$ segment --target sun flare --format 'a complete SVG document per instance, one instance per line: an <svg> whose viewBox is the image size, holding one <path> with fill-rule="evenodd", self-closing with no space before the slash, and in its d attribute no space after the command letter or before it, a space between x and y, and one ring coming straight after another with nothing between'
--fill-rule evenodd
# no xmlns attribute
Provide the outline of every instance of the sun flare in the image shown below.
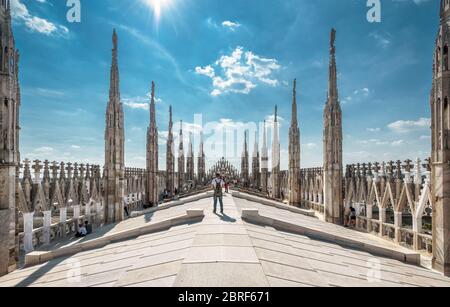
<svg viewBox="0 0 450 307"><path fill-rule="evenodd" d="M143 0L146 5L153 10L153 12L155 19L156 23L159 23L161 16L163 12L164 11L170 8L173 3L173 0Z"/></svg>

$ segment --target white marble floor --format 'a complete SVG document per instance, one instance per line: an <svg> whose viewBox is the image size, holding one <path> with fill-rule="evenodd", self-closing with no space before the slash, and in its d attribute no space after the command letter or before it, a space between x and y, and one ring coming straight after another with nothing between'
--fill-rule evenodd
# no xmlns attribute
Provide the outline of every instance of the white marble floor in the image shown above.
<svg viewBox="0 0 450 307"><path fill-rule="evenodd" d="M143 236L130 240L112 244L96 250L80 253L66 258L56 259L39 266L18 270L0 279L0 286L38 287L59 286L84 287L111 286L121 287L144 286L177 286L200 287L222 286L226 287L305 286L309 287L322 286L365 286L376 287L393 286L397 287L410 286L450 286L450 279L424 268L409 265L393 260L373 256L367 253L349 249L333 244L310 239L304 236L281 232L271 228L252 225L241 220L240 208L257 208L268 214L276 214L295 221L315 224L321 221L279 209L266 207L262 205L228 196L224 198L226 215L212 214L212 199L206 199L160 211L153 214L128 220L115 226L113 231L144 224L177 215L189 208L200 208L205 210L205 218L201 223L179 226L163 232Z"/></svg>

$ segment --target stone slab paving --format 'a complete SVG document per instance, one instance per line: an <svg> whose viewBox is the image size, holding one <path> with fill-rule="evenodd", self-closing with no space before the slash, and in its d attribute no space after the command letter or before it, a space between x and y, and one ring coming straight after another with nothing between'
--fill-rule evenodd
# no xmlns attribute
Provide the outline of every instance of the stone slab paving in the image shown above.
<svg viewBox="0 0 450 307"><path fill-rule="evenodd" d="M317 219L306 217L284 210L268 207L228 196L224 198L226 215L212 213L211 199L205 199L181 206L155 212L152 216L143 216L125 221L114 227L109 231L121 230L181 214L190 208L205 210L205 218L201 223L173 227L169 230L141 236L130 240L114 243L98 249L79 253L70 257L52 260L44 264L19 270L0 278L0 287L14 286L49 287L63 286L80 287L136 287L177 286L200 287L206 286L243 287L296 287L361 286L380 287L393 286L397 287L410 286L443 286L450 287L450 279L427 269L380 257L374 257L368 253L350 249L334 244L311 239L307 237L276 230L270 227L258 226L241 221L241 208L256 208L267 214L278 214L286 219L301 223L307 223L321 227L322 223ZM373 282L367 278L374 264L379 266L378 279Z"/></svg>

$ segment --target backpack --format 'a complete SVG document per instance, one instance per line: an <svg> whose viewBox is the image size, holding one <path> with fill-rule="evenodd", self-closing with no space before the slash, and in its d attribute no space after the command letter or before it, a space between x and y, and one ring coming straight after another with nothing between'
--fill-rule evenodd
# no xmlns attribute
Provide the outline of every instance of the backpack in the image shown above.
<svg viewBox="0 0 450 307"><path fill-rule="evenodd" d="M222 196L222 184L221 179L219 182L216 178L215 180L215 185L214 194L217 198L217 196Z"/></svg>

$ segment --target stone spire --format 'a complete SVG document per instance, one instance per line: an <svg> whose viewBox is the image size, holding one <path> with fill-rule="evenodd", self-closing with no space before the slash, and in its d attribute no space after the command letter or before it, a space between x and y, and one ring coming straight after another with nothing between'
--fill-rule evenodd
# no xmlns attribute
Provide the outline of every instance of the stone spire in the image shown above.
<svg viewBox="0 0 450 307"><path fill-rule="evenodd" d="M205 164L206 160L204 150L204 138L203 131L201 131L200 136L200 141L198 158L198 162L197 166L198 170L197 171L198 181L203 184L205 183L206 177L206 168Z"/></svg>
<svg viewBox="0 0 450 307"><path fill-rule="evenodd" d="M258 136L256 131L255 133L255 140L253 152L252 163L252 184L255 189L259 189L260 187L260 157L258 141Z"/></svg>
<svg viewBox="0 0 450 307"><path fill-rule="evenodd" d="M330 54L329 77L328 100L328 102L336 104L338 103L338 95L337 78L337 74L336 59L335 54L336 50L335 45L336 34L336 30L334 28L331 30L330 49Z"/></svg>
<svg viewBox="0 0 450 307"><path fill-rule="evenodd" d="M430 99L432 119L432 145L431 166L432 170L431 175L431 192L434 200L433 207L433 268L446 274L445 275L450 276L450 233L449 229L450 221L450 200L447 196L450 192L450 132L449 107L450 85L449 49L450 37L450 29L448 22L450 11L450 4L446 1L441 1L441 21L435 44L434 54L433 77Z"/></svg>
<svg viewBox="0 0 450 307"><path fill-rule="evenodd" d="M178 154L178 190L180 194L183 190L185 178L185 155L184 151L183 134L183 123L184 122L180 121L180 134L179 136L180 140Z"/></svg>
<svg viewBox="0 0 450 307"><path fill-rule="evenodd" d="M173 121L172 106L170 106L169 113L169 125L167 145L166 162L167 177L166 178L166 187L167 191L171 194L173 194L175 189L175 165L174 146L173 125Z"/></svg>
<svg viewBox="0 0 450 307"><path fill-rule="evenodd" d="M279 107L275 106L275 113L273 127L272 155L272 197L277 199L281 198L280 181L280 152L279 133L278 112L278 108Z"/></svg>
<svg viewBox="0 0 450 307"><path fill-rule="evenodd" d="M247 130L244 134L244 144L242 156L241 161L241 172L242 182L244 186L248 186L249 182L249 155L248 151L247 134Z"/></svg>
<svg viewBox="0 0 450 307"><path fill-rule="evenodd" d="M295 127L298 126L298 118L297 99L297 79L294 79L293 84L293 93L292 110L292 114L291 127Z"/></svg>
<svg viewBox="0 0 450 307"><path fill-rule="evenodd" d="M267 140L266 125L266 121L264 121L263 132L263 145L261 151L261 189L263 193L267 193L268 189L268 151Z"/></svg>
<svg viewBox="0 0 450 307"><path fill-rule="evenodd" d="M194 156L193 146L193 142L192 133L189 133L189 143L188 147L187 162L186 160L187 166L186 164L187 172L187 180L189 181L189 185L194 185L195 175Z"/></svg>
<svg viewBox="0 0 450 307"><path fill-rule="evenodd" d="M300 178L300 131L298 126L296 92L296 80L294 80L293 89L292 116L291 125L289 131L289 201L290 205L297 206L301 205Z"/></svg>
<svg viewBox="0 0 450 307"><path fill-rule="evenodd" d="M441 24L447 21L450 15L450 5L449 1L445 0L441 0L440 8L440 12Z"/></svg>
<svg viewBox="0 0 450 307"><path fill-rule="evenodd" d="M110 76L110 100L112 100L116 97L120 97L119 84L119 79L118 58L118 39L117 34L115 28L113 31L113 37L112 62Z"/></svg>
<svg viewBox="0 0 450 307"><path fill-rule="evenodd" d="M156 83L152 82L151 96L150 109L150 122L149 127L147 131L147 152L146 156L147 162L147 174L146 199L147 203L151 206L157 206L159 202L158 181L159 174L158 159L158 130L156 120L155 90L155 84Z"/></svg>
<svg viewBox="0 0 450 307"><path fill-rule="evenodd" d="M5 53L1 52L0 59L0 98L3 105L0 109L0 181L2 185L0 189L0 228L0 276L7 274L9 271L15 269L18 258L18 226L16 223L16 209L18 202L16 198L18 186L19 168L20 157L19 148L19 136L20 130L19 125L20 95L18 63L19 59L12 30L10 5L9 1L0 3L0 50L9 50Z"/></svg>
<svg viewBox="0 0 450 307"><path fill-rule="evenodd" d="M329 74L329 82L328 97L324 112L324 161L324 193L325 215L326 221L337 224L342 223L343 204L342 191L343 170L342 153L342 113L338 97L337 78L337 72L335 54L335 43L336 31L332 28L331 35L330 57Z"/></svg>
<svg viewBox="0 0 450 307"><path fill-rule="evenodd" d="M119 79L118 56L118 40L116 31L114 29L112 39L113 43L112 56L112 61L110 75L110 81L109 100L106 113L105 146L105 165L104 170L105 176L104 180L106 185L104 199L105 203L106 217L108 223L112 223L124 220L124 204L123 199L125 191L124 180L125 165L124 148L124 122L123 107L120 100Z"/></svg>

